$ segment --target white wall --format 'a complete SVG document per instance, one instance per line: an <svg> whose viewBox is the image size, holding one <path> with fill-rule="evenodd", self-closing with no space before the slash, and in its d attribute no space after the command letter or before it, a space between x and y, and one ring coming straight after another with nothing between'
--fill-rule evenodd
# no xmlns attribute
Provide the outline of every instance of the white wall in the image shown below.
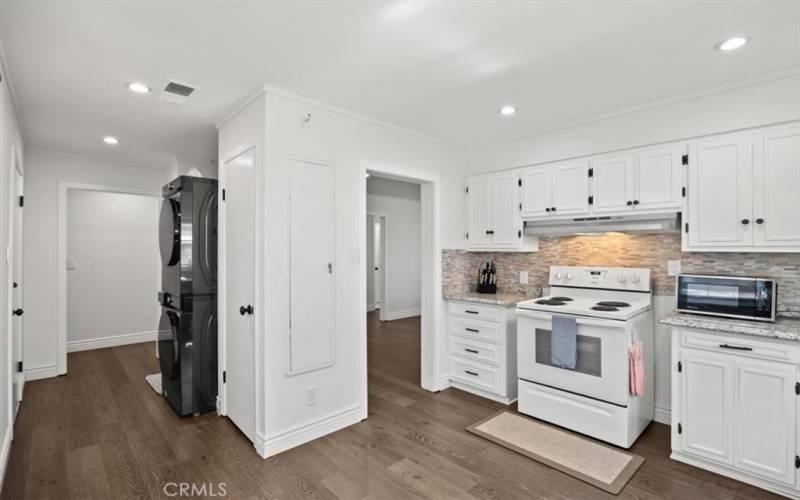
<svg viewBox="0 0 800 500"><path fill-rule="evenodd" d="M31 311L25 318L24 361L28 377L55 376L57 369L58 313L57 307L58 291L57 247L58 237L58 202L60 182L82 183L127 188L160 191L164 174L163 169L141 169L122 164L116 164L103 159L35 150L29 150L26 156L25 203L24 268L25 286L23 298L26 310ZM158 221L154 220L152 225L157 226Z"/></svg>
<svg viewBox="0 0 800 500"><path fill-rule="evenodd" d="M11 202L9 188L12 184L14 164L12 160L12 149L23 157L23 144L18 117L9 87L10 80L0 42L0 74L3 78L0 82L0 249L5 250L9 244L9 206ZM9 304L9 265L0 264L0 478L5 474L13 430L11 408L11 383L12 367L9 362L9 337L11 333L9 326L10 313Z"/></svg>
<svg viewBox="0 0 800 500"><path fill-rule="evenodd" d="M161 262L159 252L158 222L160 198L151 196L72 189L68 191L67 214L67 258L69 264L67 274L67 345L68 352L155 339L159 317L159 309L154 296L160 287Z"/></svg>
<svg viewBox="0 0 800 500"><path fill-rule="evenodd" d="M622 115L473 151L467 155L467 174L506 169L610 151L743 129L800 119L800 75L720 92ZM655 406L657 414L662 420L670 414L670 355L669 328L656 324ZM674 297L655 297L656 318L674 308Z"/></svg>
<svg viewBox="0 0 800 500"><path fill-rule="evenodd" d="M385 231L385 297L383 297L383 312L385 321L420 315L421 231L420 219L421 215L420 185L372 175L367 181L367 213L386 216Z"/></svg>
<svg viewBox="0 0 800 500"><path fill-rule="evenodd" d="M271 263L262 276L257 276L257 283L287 283L287 246L286 237L270 236L288 234L287 220L289 156L296 155L331 162L335 166L336 286L336 363L331 367L287 377L285 341L288 330L288 299L283 287L262 287L262 300L255 308L265 312L256 316L256 336L263 339L263 345L257 347L257 377L258 405L256 419L256 439L279 446L297 442L314 434L327 432L365 417L362 342L364 296L358 292L364 287L363 258L359 251L366 224L358 200L365 187L362 170L365 161L389 165L440 177L441 192L435 208L440 215L440 226L436 229L444 245L458 245L462 230L451 222L460 221L463 208L461 158L458 151L309 102L268 93L253 102L220 128L220 150L221 159L230 151L247 143L257 143L257 176L257 189L264 199L264 206L256 209L263 214L264 248L256 259ZM306 387L317 385L317 403L311 407L306 404ZM263 132L260 124L265 120L266 128ZM310 113L311 121L302 122ZM308 304L310 314L314 304Z"/></svg>

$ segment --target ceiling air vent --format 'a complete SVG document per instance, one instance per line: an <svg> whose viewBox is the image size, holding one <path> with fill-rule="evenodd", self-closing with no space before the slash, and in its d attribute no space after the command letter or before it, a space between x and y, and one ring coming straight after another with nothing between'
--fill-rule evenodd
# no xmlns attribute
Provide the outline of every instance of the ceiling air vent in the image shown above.
<svg viewBox="0 0 800 500"><path fill-rule="evenodd" d="M158 98L159 100L179 105L184 103L189 97L199 89L188 85L167 80L166 84Z"/></svg>

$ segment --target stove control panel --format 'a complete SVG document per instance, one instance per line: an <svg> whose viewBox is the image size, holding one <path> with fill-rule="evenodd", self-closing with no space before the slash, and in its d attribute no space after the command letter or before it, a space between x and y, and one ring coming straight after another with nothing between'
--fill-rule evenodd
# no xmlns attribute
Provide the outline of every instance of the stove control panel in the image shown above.
<svg viewBox="0 0 800 500"><path fill-rule="evenodd" d="M598 288L614 290L623 290L647 292L651 291L650 270L645 268L590 267L578 266L551 266L550 271L549 284L559 286L569 286L585 288Z"/></svg>

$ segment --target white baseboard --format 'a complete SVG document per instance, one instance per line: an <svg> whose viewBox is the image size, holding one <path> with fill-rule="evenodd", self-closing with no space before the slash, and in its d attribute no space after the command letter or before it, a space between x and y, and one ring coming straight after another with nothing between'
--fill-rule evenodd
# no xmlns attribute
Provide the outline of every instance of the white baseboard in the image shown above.
<svg viewBox="0 0 800 500"><path fill-rule="evenodd" d="M421 316L421 308L414 308L416 309L411 309L396 311L383 311L383 321L390 321L413 317Z"/></svg>
<svg viewBox="0 0 800 500"><path fill-rule="evenodd" d="M58 375L58 366L54 365L52 366L47 366L43 367L31 368L25 370L25 378L26 382L41 379L57 377Z"/></svg>
<svg viewBox="0 0 800 500"><path fill-rule="evenodd" d="M654 421L662 424L671 425L671 409L666 409L655 407L654 417Z"/></svg>
<svg viewBox="0 0 800 500"><path fill-rule="evenodd" d="M69 341L67 343L67 352L75 352L96 349L153 341L157 340L157 332L152 331L148 332L141 332L104 337L92 339Z"/></svg>
<svg viewBox="0 0 800 500"><path fill-rule="evenodd" d="M372 304L368 304L367 307L367 312L372 312L376 310L375 306Z"/></svg>
<svg viewBox="0 0 800 500"><path fill-rule="evenodd" d="M3 484L7 467L9 462L10 453L13 436L13 424L9 424L6 428L3 437L2 444L0 450L0 487Z"/></svg>
<svg viewBox="0 0 800 500"><path fill-rule="evenodd" d="M307 422L267 436L257 434L254 444L259 455L264 459L344 428L362 421L362 407L358 405L343 410L331 413L310 422Z"/></svg>

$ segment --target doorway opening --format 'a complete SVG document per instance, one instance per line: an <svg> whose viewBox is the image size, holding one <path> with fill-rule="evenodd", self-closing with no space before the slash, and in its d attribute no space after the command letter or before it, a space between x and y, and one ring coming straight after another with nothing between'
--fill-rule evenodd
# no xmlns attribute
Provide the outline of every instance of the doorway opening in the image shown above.
<svg viewBox="0 0 800 500"><path fill-rule="evenodd" d="M58 375L67 373L67 353L149 341L155 346L160 313L155 294L160 288L161 276L158 225L161 198L158 192L100 186L61 183L59 200L59 350Z"/></svg>
<svg viewBox="0 0 800 500"><path fill-rule="evenodd" d="M363 416L367 416L368 380L376 382L375 390L382 391L379 385L389 378L402 379L402 384L435 392L447 387L446 371L440 366L441 340L438 332L443 305L441 294L441 251L438 233L439 177L426 172L370 162L362 162L360 192L360 224L362 228L360 254L364 256L361 267L362 299L362 364Z"/></svg>

